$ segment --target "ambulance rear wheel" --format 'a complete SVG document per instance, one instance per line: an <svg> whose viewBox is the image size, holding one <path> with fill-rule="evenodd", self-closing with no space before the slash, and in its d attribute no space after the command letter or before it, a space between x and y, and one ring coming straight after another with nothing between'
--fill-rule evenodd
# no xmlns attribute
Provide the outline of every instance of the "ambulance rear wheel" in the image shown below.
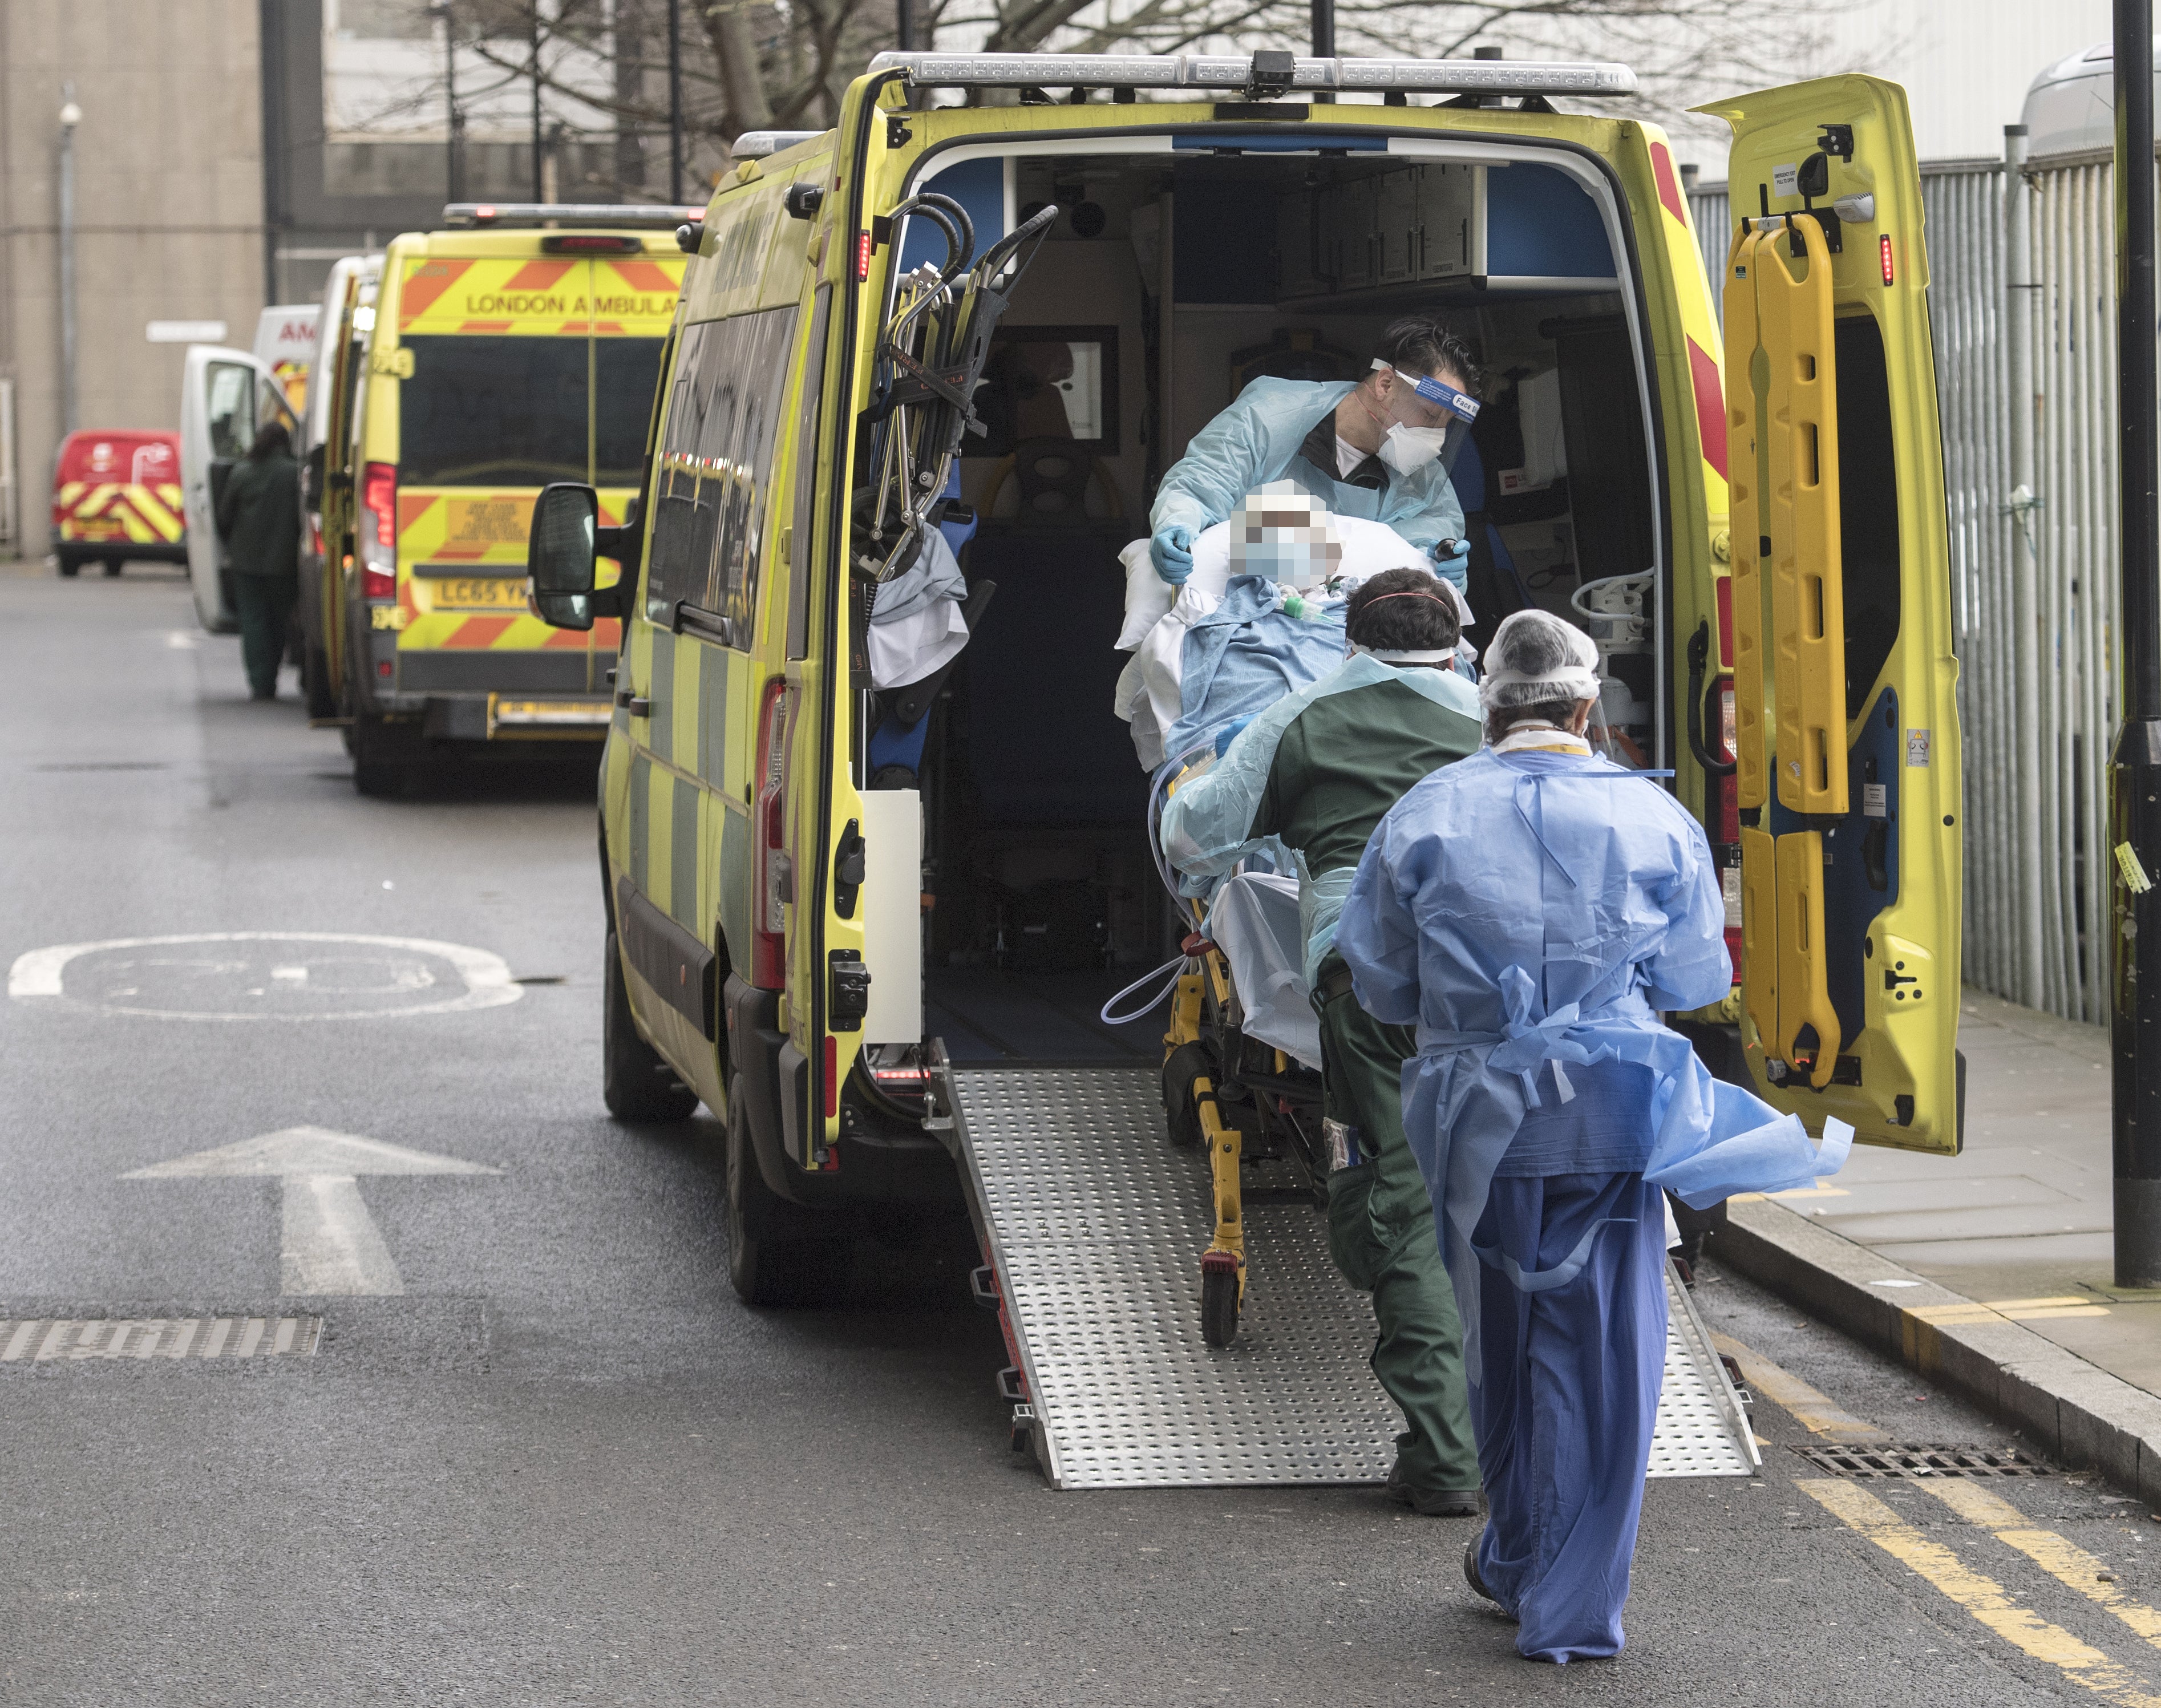
<svg viewBox="0 0 2161 1708"><path fill-rule="evenodd" d="M117 578L122 574L125 560L118 559L108 559L103 561L103 573L108 578Z"/></svg>
<svg viewBox="0 0 2161 1708"><path fill-rule="evenodd" d="M64 578L75 578L79 573L83 560L78 554L66 548L58 548L55 552L55 564L58 575Z"/></svg>
<svg viewBox="0 0 2161 1708"><path fill-rule="evenodd" d="M410 738L409 726L392 725L379 718L362 716L357 719L346 732L346 743L353 762L353 782L357 794L372 799L394 798L401 794L419 756L418 743Z"/></svg>
<svg viewBox="0 0 2161 1708"><path fill-rule="evenodd" d="M726 1164L726 1213L730 1284L744 1304L760 1309L810 1304L836 1296L847 1276L853 1256L848 1241L788 1235L789 1225L806 1213L782 1200L765 1185L753 1152L746 1100L732 1096L728 1112Z"/></svg>
<svg viewBox="0 0 2161 1708"><path fill-rule="evenodd" d="M700 1101L695 1092L679 1084L670 1066L638 1034L628 1000L616 934L611 930L605 937L603 1039L603 1098L610 1114L619 1121L642 1123L679 1122L690 1117Z"/></svg>
<svg viewBox="0 0 2161 1708"><path fill-rule="evenodd" d="M311 718L327 719L337 716L337 700L331 683L327 655L323 648L310 643L305 649L302 680L307 712Z"/></svg>

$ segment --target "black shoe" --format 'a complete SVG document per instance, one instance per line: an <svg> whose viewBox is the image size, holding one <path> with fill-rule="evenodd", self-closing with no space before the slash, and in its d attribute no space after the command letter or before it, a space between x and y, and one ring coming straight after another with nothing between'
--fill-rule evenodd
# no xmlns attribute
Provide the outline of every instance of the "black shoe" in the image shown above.
<svg viewBox="0 0 2161 1708"><path fill-rule="evenodd" d="M1404 1478L1399 1457L1393 1466L1385 1485L1386 1492L1396 1502L1425 1516L1448 1517L1476 1517L1480 1511L1480 1490L1474 1488L1465 1490L1431 1490L1414 1487Z"/></svg>
<svg viewBox="0 0 2161 1708"><path fill-rule="evenodd" d="M1477 1541L1466 1544L1463 1556L1463 1570L1467 1585L1476 1595L1494 1606L1513 1622L1516 1617L1500 1606L1497 1599L1484 1583L1477 1568L1476 1559Z"/></svg>

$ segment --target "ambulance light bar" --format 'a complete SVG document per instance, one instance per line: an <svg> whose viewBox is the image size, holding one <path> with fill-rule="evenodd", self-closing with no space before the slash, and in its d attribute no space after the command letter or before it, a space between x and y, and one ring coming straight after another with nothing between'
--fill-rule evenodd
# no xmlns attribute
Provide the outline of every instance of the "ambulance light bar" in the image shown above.
<svg viewBox="0 0 2161 1708"><path fill-rule="evenodd" d="M1269 94L1297 91L1455 94L1617 96L1634 93L1638 86L1633 70L1620 63L1476 60L1400 60L1296 57L1282 52L1242 55L1181 55L1004 54L976 55L885 52L871 60L871 71L900 70L919 87L1042 86L1101 88L1159 88Z"/></svg>
<svg viewBox="0 0 2161 1708"><path fill-rule="evenodd" d="M652 205L454 203L445 206L442 216L443 227L451 229L502 229L558 226L591 228L625 228L670 231L686 221L703 221L705 207Z"/></svg>
<svg viewBox="0 0 2161 1708"><path fill-rule="evenodd" d="M768 129L743 132L730 145L730 158L738 160L765 158L815 139L827 133L822 131Z"/></svg>

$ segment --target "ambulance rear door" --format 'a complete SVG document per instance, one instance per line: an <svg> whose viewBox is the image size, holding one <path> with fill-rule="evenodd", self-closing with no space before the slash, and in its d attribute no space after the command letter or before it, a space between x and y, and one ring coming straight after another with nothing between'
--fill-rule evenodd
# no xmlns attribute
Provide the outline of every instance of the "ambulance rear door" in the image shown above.
<svg viewBox="0 0 2161 1708"><path fill-rule="evenodd" d="M180 428L182 487L190 575L199 621L209 632L231 632L237 625L226 578L230 560L216 529L215 509L232 467L247 451L258 430L273 419L283 420L298 444L299 425L270 366L247 351L209 346L190 346L185 352Z"/></svg>
<svg viewBox="0 0 2161 1708"><path fill-rule="evenodd" d="M1735 131L1729 174L1734 237L1723 277L1726 393L1731 456L1732 633L1743 888L1742 1028L1751 1068L1767 1097L1815 1127L1829 1115L1851 1122L1864 1142L1953 1153L1961 1143L1961 776L1944 488L1919 174L1903 90L1882 80L1848 75L1746 95L1699 109L1726 117Z"/></svg>

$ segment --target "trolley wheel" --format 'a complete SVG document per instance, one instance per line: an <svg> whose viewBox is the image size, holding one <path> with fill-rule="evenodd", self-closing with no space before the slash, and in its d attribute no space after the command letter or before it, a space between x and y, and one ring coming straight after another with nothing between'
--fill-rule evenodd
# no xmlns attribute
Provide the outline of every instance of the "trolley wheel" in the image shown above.
<svg viewBox="0 0 2161 1708"><path fill-rule="evenodd" d="M1236 1338L1239 1323L1239 1273L1234 1263L1212 1264L1204 1258L1202 1282L1202 1324L1205 1341L1211 1346L1220 1349L1230 1346Z"/></svg>
<svg viewBox="0 0 2161 1708"><path fill-rule="evenodd" d="M1213 1078L1216 1072L1212 1058L1203 1043L1190 1041L1178 1047L1165 1059L1161 1072L1163 1101L1168 1119L1168 1137L1171 1146L1187 1150L1201 1146L1204 1137L1194 1092L1194 1081L1201 1077Z"/></svg>

